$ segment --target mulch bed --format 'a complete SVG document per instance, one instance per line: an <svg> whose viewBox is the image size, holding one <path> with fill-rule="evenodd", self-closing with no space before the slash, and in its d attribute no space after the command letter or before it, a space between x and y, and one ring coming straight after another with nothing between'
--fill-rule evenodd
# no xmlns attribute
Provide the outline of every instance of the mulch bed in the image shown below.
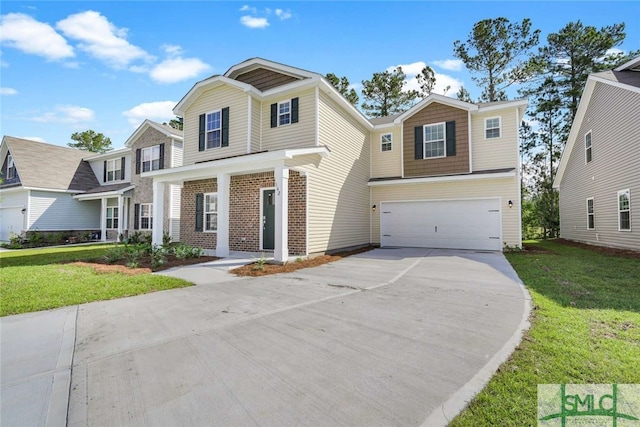
<svg viewBox="0 0 640 427"><path fill-rule="evenodd" d="M564 245L583 249L588 250L606 255L627 258L636 259L640 259L640 251L636 251L614 248L599 246L592 245L568 240L560 238L555 241Z"/></svg>
<svg viewBox="0 0 640 427"><path fill-rule="evenodd" d="M140 260L138 268L130 268L126 266L126 260L121 260L112 264L107 263L106 260L100 259L92 260L92 262L74 262L70 264L93 267L95 271L102 273L108 273L119 272L124 274L131 275L150 273L153 271L160 271L175 267L182 266L204 263L217 260L219 257L209 256L203 256L196 258L180 259L173 256L168 256L166 261L163 265L152 271L151 264L151 259L148 255Z"/></svg>

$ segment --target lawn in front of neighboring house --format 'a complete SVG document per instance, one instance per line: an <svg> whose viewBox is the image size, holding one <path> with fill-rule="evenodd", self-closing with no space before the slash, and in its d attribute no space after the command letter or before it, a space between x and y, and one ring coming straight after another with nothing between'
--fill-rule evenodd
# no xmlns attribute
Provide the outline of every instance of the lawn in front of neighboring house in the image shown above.
<svg viewBox="0 0 640 427"><path fill-rule="evenodd" d="M103 258L114 245L72 246L21 250L0 252L0 316L16 314L49 309L95 301L107 300L162 290L191 286L189 282L180 279L147 273L131 275L120 272L99 272L91 267L71 263L78 261L91 261Z"/></svg>
<svg viewBox="0 0 640 427"><path fill-rule="evenodd" d="M568 245L558 241L542 241L525 245L528 250L506 254L508 259L529 290L532 300L531 327L510 359L499 368L498 372L462 413L452 421L451 426L537 426L537 384L582 384L586 383L607 384L640 384L640 259L632 254L610 254Z"/></svg>

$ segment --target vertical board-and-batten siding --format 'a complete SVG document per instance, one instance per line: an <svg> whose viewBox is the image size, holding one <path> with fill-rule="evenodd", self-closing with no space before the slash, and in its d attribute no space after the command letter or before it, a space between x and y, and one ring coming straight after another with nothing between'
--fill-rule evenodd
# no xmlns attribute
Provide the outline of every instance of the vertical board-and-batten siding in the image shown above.
<svg viewBox="0 0 640 427"><path fill-rule="evenodd" d="M319 108L319 142L321 146L327 146L331 152L329 156L321 160L317 168L308 168L308 208L309 216L308 243L309 253L313 253L369 243L369 191L367 185L369 177L369 144L370 132L324 93L320 91Z"/></svg>
<svg viewBox="0 0 640 427"><path fill-rule="evenodd" d="M519 163L519 152L518 131L519 125L515 107L507 109L477 114L472 114L471 118L472 132L472 167L473 171L478 171L516 167ZM485 139L485 119L500 117L501 131L500 138Z"/></svg>
<svg viewBox="0 0 640 427"><path fill-rule="evenodd" d="M247 95L240 89L224 85L203 92L193 104L185 111L184 124L184 158L183 165L191 165L198 162L245 154L247 150L247 129L248 117L247 106ZM229 146L218 148L199 151L199 115L222 109L229 106Z"/></svg>
<svg viewBox="0 0 640 427"><path fill-rule="evenodd" d="M371 155L371 178L392 177L399 177L402 175L401 140L401 126L398 125L391 128L386 128L382 130L376 130L371 133L370 149ZM381 152L381 135L392 133L392 151Z"/></svg>
<svg viewBox="0 0 640 427"><path fill-rule="evenodd" d="M268 101L262 101L262 145L261 150L274 151L293 148L309 148L315 146L315 89L309 89L302 92L277 98L273 98ZM298 123L292 123L287 125L271 128L271 104L288 100L298 97L299 113L299 119Z"/></svg>
<svg viewBox="0 0 640 427"><path fill-rule="evenodd" d="M609 85L597 82L577 135L559 190L560 198L560 237L594 244L640 250L640 94ZM618 231L618 216L617 191L630 189L631 199L631 231ZM587 215L586 198L594 197L595 230L587 230ZM584 137L591 130L593 158L591 162L586 163Z"/></svg>
<svg viewBox="0 0 640 427"><path fill-rule="evenodd" d="M100 228L100 213L101 205L99 200L95 201L79 201L73 198L73 194L32 190L28 215L27 227L32 230L78 230Z"/></svg>

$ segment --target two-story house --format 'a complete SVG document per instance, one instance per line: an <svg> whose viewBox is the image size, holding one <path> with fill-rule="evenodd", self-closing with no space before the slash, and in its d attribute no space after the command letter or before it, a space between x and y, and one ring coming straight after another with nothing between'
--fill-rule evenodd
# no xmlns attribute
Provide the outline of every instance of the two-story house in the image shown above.
<svg viewBox="0 0 640 427"><path fill-rule="evenodd" d="M554 182L554 188L559 189L560 233L562 238L603 246L640 250L640 209L637 204L640 199L640 57L637 57L611 71L595 73L588 78L573 122Z"/></svg>
<svg viewBox="0 0 640 427"><path fill-rule="evenodd" d="M153 179L153 205L158 216L164 210L167 185L182 186L180 240L226 257L232 251L273 251L276 261L286 261L290 255L306 255L371 243L384 245L499 250L505 245L521 246L518 128L527 103L522 100L475 105L433 94L402 115L369 120L343 98L341 94L319 74L254 57L230 68L227 72L196 83L175 108L173 113L184 118L184 154L182 167L146 172L141 175ZM153 241L160 243L164 228L153 226Z"/></svg>

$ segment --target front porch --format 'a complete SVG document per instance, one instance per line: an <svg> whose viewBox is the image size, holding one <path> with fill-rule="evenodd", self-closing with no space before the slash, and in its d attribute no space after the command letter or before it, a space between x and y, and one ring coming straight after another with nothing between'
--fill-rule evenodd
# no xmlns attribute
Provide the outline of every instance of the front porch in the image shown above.
<svg viewBox="0 0 640 427"><path fill-rule="evenodd" d="M130 183L126 183L99 187L81 194L75 195L74 198L81 201L100 201L100 236L99 240L103 242L112 241L121 241L121 238L128 233L129 213L130 209L131 194L134 187Z"/></svg>

